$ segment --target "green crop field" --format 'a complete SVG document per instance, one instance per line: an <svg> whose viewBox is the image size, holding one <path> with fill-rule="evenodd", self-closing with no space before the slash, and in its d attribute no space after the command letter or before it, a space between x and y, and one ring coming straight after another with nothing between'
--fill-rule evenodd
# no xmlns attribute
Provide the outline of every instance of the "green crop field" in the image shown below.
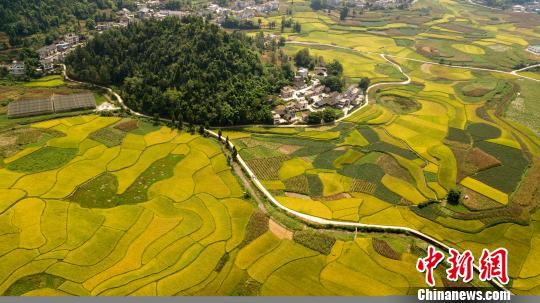
<svg viewBox="0 0 540 303"><path fill-rule="evenodd" d="M52 87L61 86L65 84L63 77L58 75L53 75L51 76L47 76L25 83L25 86L30 87Z"/></svg>

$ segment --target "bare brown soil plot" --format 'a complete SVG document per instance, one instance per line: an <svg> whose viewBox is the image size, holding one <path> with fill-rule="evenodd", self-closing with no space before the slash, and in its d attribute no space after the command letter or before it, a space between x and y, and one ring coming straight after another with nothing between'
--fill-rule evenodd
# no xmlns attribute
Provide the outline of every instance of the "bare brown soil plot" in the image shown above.
<svg viewBox="0 0 540 303"><path fill-rule="evenodd" d="M397 252L385 241L380 239L374 238L372 240L372 244L375 251L381 255L388 258L396 260L400 260L401 259L401 255Z"/></svg>
<svg viewBox="0 0 540 303"><path fill-rule="evenodd" d="M269 230L276 235L279 239L283 239L292 240L293 238L293 232L292 232L288 230L284 227L274 221L275 220L270 219L269 222Z"/></svg>
<svg viewBox="0 0 540 303"><path fill-rule="evenodd" d="M293 145L283 145L279 147L278 151L281 153L286 154L288 155L293 153L299 149L301 148L301 146Z"/></svg>
<svg viewBox="0 0 540 303"><path fill-rule="evenodd" d="M129 120L127 121L123 121L115 125L114 128L127 132L134 130L138 128L138 121L136 120Z"/></svg>

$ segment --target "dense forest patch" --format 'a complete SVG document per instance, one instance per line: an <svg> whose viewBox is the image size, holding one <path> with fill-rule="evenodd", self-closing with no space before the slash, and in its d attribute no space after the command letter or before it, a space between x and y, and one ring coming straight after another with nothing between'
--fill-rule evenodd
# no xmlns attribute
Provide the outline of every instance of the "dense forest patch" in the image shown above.
<svg viewBox="0 0 540 303"><path fill-rule="evenodd" d="M18 45L22 43L24 37L39 33L46 34L45 43L52 43L58 34L55 30L65 25L80 26L79 20L89 20L108 21L111 17L110 13L105 12L123 7L135 8L133 1L129 0L72 0L68 1L58 0L10 0L10 1L0 1L0 31L5 32L9 37L10 45Z"/></svg>
<svg viewBox="0 0 540 303"><path fill-rule="evenodd" d="M169 118L173 117L188 123L220 125L241 124L268 122L271 118L271 106L267 99L268 93L275 93L289 81L285 78L290 76L290 66L281 68L272 64L264 64L252 38L238 32L227 33L215 25L196 17L168 18L162 21L152 20L131 24L127 28L110 30L90 40L86 47L75 50L66 60L71 75L78 79L95 83L118 86L128 106L137 111Z"/></svg>

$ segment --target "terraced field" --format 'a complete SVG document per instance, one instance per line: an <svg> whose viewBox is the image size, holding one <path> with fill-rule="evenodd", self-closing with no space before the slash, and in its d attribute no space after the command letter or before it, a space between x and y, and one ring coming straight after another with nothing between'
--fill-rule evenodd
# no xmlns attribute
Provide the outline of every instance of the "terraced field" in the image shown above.
<svg viewBox="0 0 540 303"><path fill-rule="evenodd" d="M269 128L265 130L243 129L244 135L237 135L233 142L239 149L239 153L280 203L291 209L322 218L373 224L403 226L413 228L444 242L479 255L483 247L507 247L512 263L509 268L513 281L512 290L518 293L538 294L540 287L540 271L529 272L530 264L527 260L536 254L535 239L540 235L537 207L540 203L538 187L539 136L532 131L509 119L499 117L507 103L519 96L518 92L528 88L526 80L518 80L504 74L465 70L400 59L394 59L412 79L411 85L389 85L371 92L370 104L333 126L309 128ZM447 193L452 188L459 188L466 195L460 205L451 205L443 201ZM257 174L259 170L276 174ZM527 91L530 97L535 91Z"/></svg>
<svg viewBox="0 0 540 303"><path fill-rule="evenodd" d="M343 233L327 233L302 227L283 233L269 227L269 218L256 209L255 203L245 199L243 189L233 175L219 144L214 140L135 120L87 115L41 122L22 129L2 133L2 142L11 142L6 138L15 138L20 144L14 149L6 148L0 171L0 191L2 198L0 206L0 293L4 295L271 295L375 295L406 294L423 285L424 277L415 270L416 259L422 254L427 244L412 238L387 235L366 236ZM292 179L313 167L299 157L287 162L285 169L277 171L277 176ZM344 185L332 181L330 172L327 178L322 177L325 191L337 192ZM338 203L329 201L336 213L346 214L349 210ZM442 275L439 271L436 284L443 286ZM369 199L357 198L358 204ZM292 182L299 187L302 180Z"/></svg>
<svg viewBox="0 0 540 303"><path fill-rule="evenodd" d="M526 46L540 43L540 19L530 14L517 14L487 9L452 0L419 0L408 10L367 11L350 13L346 20L340 20L338 11L329 12L325 10L313 11L309 6L309 2L280 2L282 12L293 11L288 17L301 24L301 33L296 33L286 28L282 34L279 24L282 16L274 16L261 19L264 31L283 35L287 38L286 53L292 56L300 49L306 47L310 49L310 53L322 57L328 62L334 59L340 59L344 66L344 75L349 83L357 83L359 78L368 77L374 83L395 81L403 78L393 66L377 55L383 53L402 58L454 65L496 69L509 72L522 64L530 65L538 63L539 57L527 51ZM535 98L530 96L519 100L508 109L508 114L516 121L534 130L538 136L540 132L538 126L539 112ZM425 66L435 78L442 74L441 80L447 79L451 81L466 80L471 77L468 72L461 70L454 72L444 69L439 73L438 66ZM519 85L523 87L523 92L537 89L537 82L523 80ZM530 71L523 71L520 75L538 79L538 75ZM265 27L269 21L276 21L278 25L274 30ZM469 93L476 94L481 93L482 89L471 89ZM312 43L310 46L297 43Z"/></svg>

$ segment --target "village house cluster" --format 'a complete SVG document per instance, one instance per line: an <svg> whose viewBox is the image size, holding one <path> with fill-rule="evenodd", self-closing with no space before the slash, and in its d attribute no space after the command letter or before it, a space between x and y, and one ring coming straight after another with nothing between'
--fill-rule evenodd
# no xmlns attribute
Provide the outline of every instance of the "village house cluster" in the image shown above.
<svg viewBox="0 0 540 303"><path fill-rule="evenodd" d="M279 0L273 0L259 4L256 4L254 0L244 1L239 0L235 2L229 7L222 7L217 4L211 4L206 8L207 12L212 14L214 21L219 24L223 23L227 17L234 17L240 20L248 20L253 18L256 16L267 14L273 11L277 11L279 8Z"/></svg>
<svg viewBox="0 0 540 303"><path fill-rule="evenodd" d="M535 1L533 2L525 3L521 4L517 4L512 6L512 11L515 12L525 12L536 13L540 14L540 1Z"/></svg>
<svg viewBox="0 0 540 303"><path fill-rule="evenodd" d="M81 43L82 39L78 34L72 33L68 33L59 41L50 45L45 46L37 50L38 55L39 54L41 69L42 73L47 73L53 70L54 67L54 63L62 62L67 55L78 45Z"/></svg>
<svg viewBox="0 0 540 303"><path fill-rule="evenodd" d="M539 55L540 57L540 45L530 45L532 46L528 46L527 50L532 53L536 55Z"/></svg>
<svg viewBox="0 0 540 303"><path fill-rule="evenodd" d="M159 1L150 1L138 3L138 10L136 16L142 19L154 18L157 19L162 19L169 16L176 17L193 14L206 17L210 14L212 17L212 21L218 24L222 24L229 16L229 18L233 17L240 20L248 20L254 17L270 13L270 12L279 10L279 0L272 0L258 4L252 0L239 0L234 2L228 7L223 7L217 4L210 4L205 8L194 11L181 11L165 10L161 9Z"/></svg>
<svg viewBox="0 0 540 303"><path fill-rule="evenodd" d="M72 51L75 47L81 43L82 37L74 33L69 33L61 37L63 38L50 45L45 46L37 50L40 65L37 71L43 73L47 73L53 70L55 63L62 62L67 54ZM26 71L26 66L24 62L20 61L13 61L12 63L6 66L10 74L17 76L24 75Z"/></svg>
<svg viewBox="0 0 540 303"><path fill-rule="evenodd" d="M96 26L96 31L99 33L110 29L116 27L127 27L127 25L133 21L135 17L135 13L131 12L129 9L125 8L122 9L116 12L117 20L119 21L115 22L99 22Z"/></svg>
<svg viewBox="0 0 540 303"><path fill-rule="evenodd" d="M294 81L294 86L287 86L282 88L279 96L283 102L272 109L273 124L295 124L304 121L310 112L322 110L327 107L339 109L347 112L354 108L364 104L365 100L364 93L357 85L350 85L343 93L335 92L331 92L330 89L321 84L321 80L327 76L327 71L325 67L315 67L312 73L306 68L301 67L297 69Z"/></svg>

